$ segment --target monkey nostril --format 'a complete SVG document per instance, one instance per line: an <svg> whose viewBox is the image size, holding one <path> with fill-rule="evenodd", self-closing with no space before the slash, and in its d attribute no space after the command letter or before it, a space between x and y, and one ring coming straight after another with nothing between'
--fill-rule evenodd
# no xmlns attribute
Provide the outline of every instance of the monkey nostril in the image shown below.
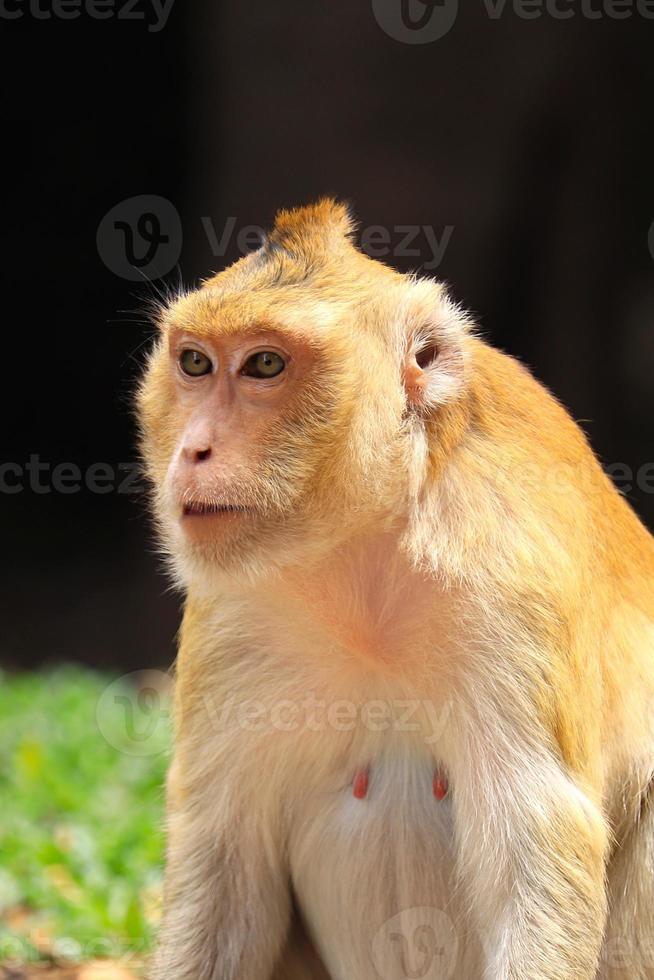
<svg viewBox="0 0 654 980"><path fill-rule="evenodd" d="M204 461L209 458L211 453L211 448L201 450L197 450L195 454L195 461L200 462Z"/></svg>

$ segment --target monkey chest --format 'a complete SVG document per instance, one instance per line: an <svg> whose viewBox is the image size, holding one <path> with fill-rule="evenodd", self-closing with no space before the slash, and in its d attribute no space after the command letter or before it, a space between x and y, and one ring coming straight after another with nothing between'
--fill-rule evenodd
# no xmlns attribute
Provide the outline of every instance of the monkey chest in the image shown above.
<svg viewBox="0 0 654 980"><path fill-rule="evenodd" d="M454 882L454 849L452 811L452 791L445 775L423 760L400 757L383 759L349 773L337 791L308 800L306 811L295 824L290 853L294 888L302 914L333 980L423 978L464 977L478 951L465 941L467 930Z"/></svg>

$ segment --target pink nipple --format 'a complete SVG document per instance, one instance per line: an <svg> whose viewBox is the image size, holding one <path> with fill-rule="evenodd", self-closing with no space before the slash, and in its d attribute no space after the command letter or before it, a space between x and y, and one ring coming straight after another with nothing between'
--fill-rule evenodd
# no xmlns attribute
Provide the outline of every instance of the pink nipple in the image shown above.
<svg viewBox="0 0 654 980"><path fill-rule="evenodd" d="M442 801L447 796L449 788L448 779L441 773L437 773L433 779L433 794L437 800Z"/></svg>
<svg viewBox="0 0 654 980"><path fill-rule="evenodd" d="M367 794L369 786L369 773L368 768L357 772L354 777L352 787L353 796L357 799L364 799Z"/></svg>

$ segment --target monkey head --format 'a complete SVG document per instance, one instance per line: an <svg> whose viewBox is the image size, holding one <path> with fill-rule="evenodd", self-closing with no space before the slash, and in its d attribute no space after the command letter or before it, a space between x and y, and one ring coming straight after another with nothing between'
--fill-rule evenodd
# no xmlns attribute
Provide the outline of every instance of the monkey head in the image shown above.
<svg viewBox="0 0 654 980"><path fill-rule="evenodd" d="M403 275L363 255L352 243L353 224L345 207L329 199L311 206L281 213L261 248L159 311L158 336L137 398L144 462L154 489L154 508L162 539L180 580L186 585L196 569L205 574L208 567L251 574L273 566L311 558L375 522L398 521L419 491L430 461L431 432L437 410L455 399L463 384L465 321L437 283Z"/></svg>

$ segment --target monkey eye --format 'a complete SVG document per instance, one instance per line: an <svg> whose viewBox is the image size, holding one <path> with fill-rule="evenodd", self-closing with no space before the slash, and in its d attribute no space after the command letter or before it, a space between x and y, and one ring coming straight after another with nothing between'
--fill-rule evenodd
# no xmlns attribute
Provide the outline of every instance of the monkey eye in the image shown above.
<svg viewBox="0 0 654 980"><path fill-rule="evenodd" d="M212 362L206 355L199 351L192 349L184 349L180 355L179 362L182 369L185 374L195 377L205 375L211 373L212 369Z"/></svg>
<svg viewBox="0 0 654 980"><path fill-rule="evenodd" d="M250 356L246 361L241 370L241 374L252 377L261 379L274 377L280 374L286 367L286 363L282 357L275 352L269 351L261 351Z"/></svg>

